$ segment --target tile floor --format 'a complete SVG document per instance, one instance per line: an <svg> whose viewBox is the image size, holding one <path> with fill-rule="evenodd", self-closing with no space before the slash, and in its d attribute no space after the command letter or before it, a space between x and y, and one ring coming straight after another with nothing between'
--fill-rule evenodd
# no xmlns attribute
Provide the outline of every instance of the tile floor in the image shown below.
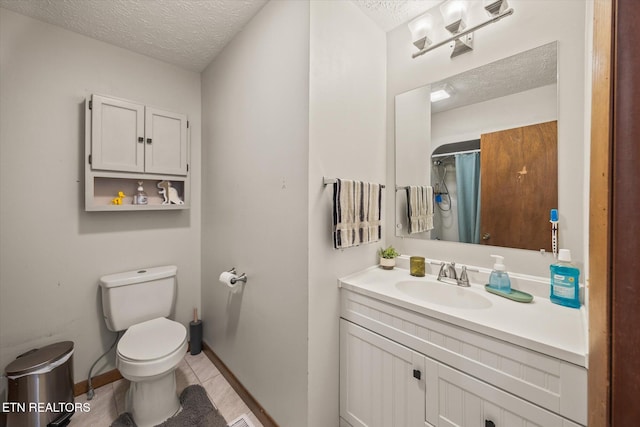
<svg viewBox="0 0 640 427"><path fill-rule="evenodd" d="M209 399L229 423L244 414L249 414L249 418L256 427L263 427L254 415L205 354L202 352L194 357L188 353L177 368L176 373L177 388L179 394L187 385L198 384L203 386L207 392ZM129 380L123 379L96 389L94 398L90 401L90 412L75 412L68 427L108 427L124 410L124 400ZM75 401L81 403L87 402L85 394L76 397Z"/></svg>

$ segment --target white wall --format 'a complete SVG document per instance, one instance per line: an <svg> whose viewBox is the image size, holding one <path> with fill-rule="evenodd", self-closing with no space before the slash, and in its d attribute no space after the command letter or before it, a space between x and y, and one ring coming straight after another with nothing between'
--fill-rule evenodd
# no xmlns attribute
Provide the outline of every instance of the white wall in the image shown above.
<svg viewBox="0 0 640 427"><path fill-rule="evenodd" d="M309 52L309 2L276 1L267 3L264 7L205 70L202 76L203 143L202 302L204 317L204 339L278 424L284 426L300 425L307 417L308 264L308 218ZM243 292L232 297L217 280L220 273L232 267L247 273L248 279Z"/></svg>
<svg viewBox="0 0 640 427"><path fill-rule="evenodd" d="M2 369L19 354L29 349L64 340L75 341L74 382L85 380L91 365L111 344L115 336L104 325L97 281L104 274L155 265L176 264L178 268L177 320L187 325L194 307L200 307L200 75L164 63L0 8L0 364ZM84 212L84 98L91 92L112 95L187 114L191 123L191 148L192 206L190 210L167 212ZM103 369L114 369L112 357L109 364L97 365Z"/></svg>
<svg viewBox="0 0 640 427"><path fill-rule="evenodd" d="M309 226L309 399L308 427L338 426L339 394L339 293L337 278L375 264L377 260L376 252L384 242L337 250L333 249L331 236L332 218L332 187L322 185L322 176L385 183L385 155L386 43L385 34L351 2L347 1L311 1L309 143L308 204ZM393 199L394 187L387 185L383 203ZM384 227L394 223L384 221ZM300 422L290 425L305 425Z"/></svg>
<svg viewBox="0 0 640 427"><path fill-rule="evenodd" d="M410 58L414 51L406 25L402 25L387 34L388 81L387 86L387 183L394 183L395 161L393 147L395 129L393 100L396 95L444 78L553 41L558 40L558 53L559 187L560 235L561 247L571 248L573 257L582 269L586 260L584 224L587 219L584 202L588 189L583 172L585 165L584 151L588 149L588 139L585 134L585 67L590 67L585 48L587 2L570 0L553 1L553 13L549 13L548 2L533 0L520 0L512 4L516 12L511 16L476 32L474 39L474 51L451 59L448 48L442 47L414 59ZM421 255L491 268L490 247L472 246L457 243L396 238L387 226L388 238L402 253ZM552 257L548 254L544 256L532 251L512 249L504 251L510 270L547 277ZM393 215L393 203L387 206L387 215Z"/></svg>
<svg viewBox="0 0 640 427"><path fill-rule="evenodd" d="M385 34L350 2L316 1L312 2L270 2L203 73L203 189L203 307L205 315L205 339L241 381L281 426L302 425L324 427L338 424L339 398L338 297L337 278L375 263L378 244L334 251L331 238L331 188L322 186L322 176L385 182L385 48ZM234 265L241 271L247 271L249 280L242 294L232 297L216 281L220 272Z"/></svg>

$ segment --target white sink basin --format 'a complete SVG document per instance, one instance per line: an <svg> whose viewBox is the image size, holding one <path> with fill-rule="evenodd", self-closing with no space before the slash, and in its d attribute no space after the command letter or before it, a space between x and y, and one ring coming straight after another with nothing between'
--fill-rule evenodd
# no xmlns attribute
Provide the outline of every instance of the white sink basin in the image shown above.
<svg viewBox="0 0 640 427"><path fill-rule="evenodd" d="M449 307L467 309L482 309L491 307L492 303L489 299L466 288L450 284L446 284L436 281L424 281L410 280L396 283L396 288L401 292L413 298L425 301L425 302Z"/></svg>

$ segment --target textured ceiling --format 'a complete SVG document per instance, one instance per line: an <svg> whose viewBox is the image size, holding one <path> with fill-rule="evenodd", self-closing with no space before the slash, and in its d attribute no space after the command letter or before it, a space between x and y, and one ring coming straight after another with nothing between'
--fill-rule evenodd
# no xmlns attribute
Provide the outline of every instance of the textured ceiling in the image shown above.
<svg viewBox="0 0 640 427"><path fill-rule="evenodd" d="M432 113L440 112L455 108L505 96L557 83L557 42L547 44L462 73L432 84L432 89L437 89L446 83L454 89L454 95L450 98L432 104Z"/></svg>
<svg viewBox="0 0 640 427"><path fill-rule="evenodd" d="M228 43L265 4L268 0L0 0L0 6L18 13L32 17L105 42L195 71L202 71ZM385 32L394 28L441 2L441 0L351 0Z"/></svg>
<svg viewBox="0 0 640 427"><path fill-rule="evenodd" d="M444 0L351 0L384 31L387 32L408 21L431 8L441 3Z"/></svg>
<svg viewBox="0 0 640 427"><path fill-rule="evenodd" d="M108 43L195 71L202 71L224 47L264 5L269 0L0 0L0 6L18 13L29 16ZM386 33L440 3L443 0L351 0Z"/></svg>
<svg viewBox="0 0 640 427"><path fill-rule="evenodd" d="M0 0L1 7L32 17L105 42L195 71L202 71L228 43L269 0ZM443 0L351 0L360 10L377 24L383 31L387 32L440 4Z"/></svg>
<svg viewBox="0 0 640 427"><path fill-rule="evenodd" d="M0 0L0 6L5 8L67 29L100 40L195 71L202 71L224 47L265 4L267 0Z"/></svg>

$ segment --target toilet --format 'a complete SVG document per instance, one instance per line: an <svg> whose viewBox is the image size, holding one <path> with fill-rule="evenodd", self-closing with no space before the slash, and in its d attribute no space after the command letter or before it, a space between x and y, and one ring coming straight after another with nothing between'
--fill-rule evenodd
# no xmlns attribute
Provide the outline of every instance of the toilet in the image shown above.
<svg viewBox="0 0 640 427"><path fill-rule="evenodd" d="M161 266L103 276L100 280L104 318L109 331L126 331L117 343L116 365L122 376L131 382L126 395L125 410L129 412L138 427L156 426L179 411L180 405L176 389L175 370L187 351L187 331L184 325L167 318L172 311L176 293L177 266Z"/></svg>

